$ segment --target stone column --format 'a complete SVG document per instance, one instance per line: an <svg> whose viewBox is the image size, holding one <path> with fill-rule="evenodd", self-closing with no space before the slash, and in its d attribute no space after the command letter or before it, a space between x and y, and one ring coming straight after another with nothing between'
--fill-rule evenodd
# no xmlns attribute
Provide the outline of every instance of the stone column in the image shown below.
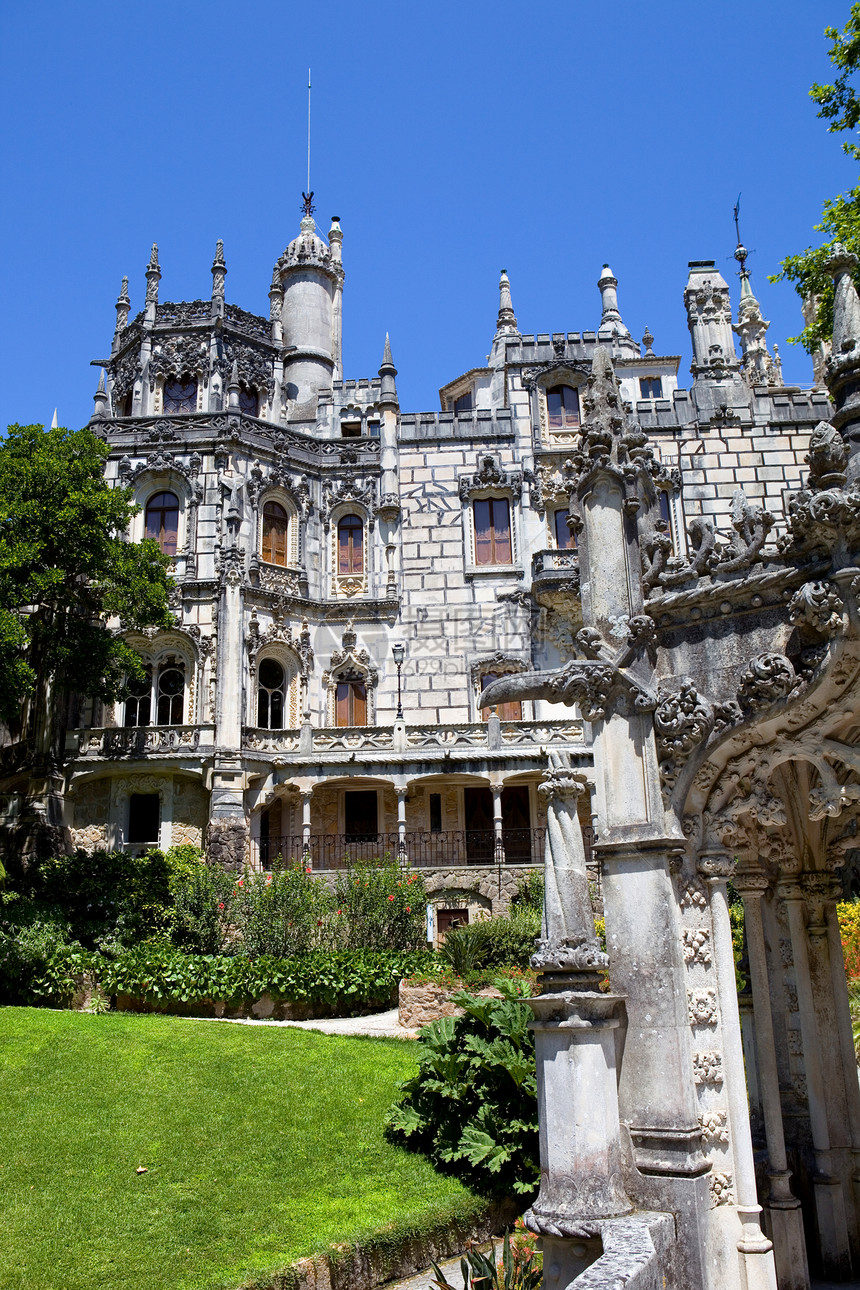
<svg viewBox="0 0 860 1290"><path fill-rule="evenodd" d="M794 962L810 1122L817 1172L813 1180L817 1223L824 1275L840 1278L848 1277L851 1272L848 1232L842 1183L832 1169L830 1135L827 1115L825 1085L821 1061L821 1042L816 1019L808 950L804 899L799 881L800 862L793 860L790 871L778 883L778 893L785 903L790 933L792 956Z"/></svg>
<svg viewBox="0 0 860 1290"><path fill-rule="evenodd" d="M398 847L398 860L401 865L407 864L406 841L406 801L408 791L406 785L396 785L395 789L397 801Z"/></svg>
<svg viewBox="0 0 860 1290"><path fill-rule="evenodd" d="M301 790L302 817L303 855L308 864L312 866L310 845L311 827L311 804L313 792L312 787Z"/></svg>
<svg viewBox="0 0 860 1290"><path fill-rule="evenodd" d="M727 877L734 872L734 865L726 853L711 853L701 855L698 867L710 887L714 955L720 1008L723 1064L730 1125L737 1212L742 1226L742 1234L737 1246L744 1269L747 1290L776 1290L777 1285L772 1244L761 1231L749 1119L731 928L726 889Z"/></svg>
<svg viewBox="0 0 860 1290"><path fill-rule="evenodd" d="M239 869L245 864L248 830L244 802L244 774L241 755L243 679L243 584L240 552L233 546L224 559L218 619L218 658L216 684L216 704L215 761L213 772L208 847L210 858L230 869Z"/></svg>
<svg viewBox="0 0 860 1290"><path fill-rule="evenodd" d="M501 867L505 861L502 806L501 801L503 786L500 782L491 783L493 806L494 838L494 862Z"/></svg>
<svg viewBox="0 0 860 1290"><path fill-rule="evenodd" d="M754 1011L755 1046L759 1078L759 1087L768 1150L770 1191L767 1208L774 1245L774 1257L780 1290L809 1290L809 1273L800 1201L792 1194L789 1184L790 1173L786 1155L766 948L760 901L769 884L765 873L749 860L736 870L734 882L743 899Z"/></svg>

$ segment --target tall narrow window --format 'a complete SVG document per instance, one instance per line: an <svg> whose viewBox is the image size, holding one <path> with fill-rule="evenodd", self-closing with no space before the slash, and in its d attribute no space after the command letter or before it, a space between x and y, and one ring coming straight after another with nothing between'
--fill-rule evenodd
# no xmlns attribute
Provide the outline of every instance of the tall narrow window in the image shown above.
<svg viewBox="0 0 860 1290"><path fill-rule="evenodd" d="M125 713L124 726L129 727L146 726L150 724L152 677L151 669L147 667L145 676L143 680L132 679L129 683L129 693L125 703Z"/></svg>
<svg viewBox="0 0 860 1290"><path fill-rule="evenodd" d="M554 512L554 523L556 547L560 550L575 549L576 545L576 538L574 532L568 527L569 509L559 509Z"/></svg>
<svg viewBox="0 0 860 1290"><path fill-rule="evenodd" d="M363 726L367 724L367 687L363 682L351 681L338 681L336 689L336 723L337 727L346 726Z"/></svg>
<svg viewBox="0 0 860 1290"><path fill-rule="evenodd" d="M522 720L522 701L510 701L496 706L498 719L508 721L517 721ZM492 682L498 679L497 674L491 673L482 674L480 682L482 691ZM490 714L490 708L482 708L481 713L481 720L486 721Z"/></svg>
<svg viewBox="0 0 860 1290"><path fill-rule="evenodd" d="M259 401L257 392L255 390L242 387L239 392L239 407L241 412L253 417L257 417L259 409Z"/></svg>
<svg viewBox="0 0 860 1290"><path fill-rule="evenodd" d="M262 539L262 557L264 561L278 565L284 566L288 563L287 554L288 517L285 509L276 502L268 501L263 508Z"/></svg>
<svg viewBox="0 0 860 1290"><path fill-rule="evenodd" d="M338 522L338 574L362 574L364 569L363 554L363 524L361 518L355 515L346 515Z"/></svg>
<svg viewBox="0 0 860 1290"><path fill-rule="evenodd" d="M490 498L474 501L475 548L475 563L480 566L493 565L507 565L512 563L512 551L509 502L505 499Z"/></svg>
<svg viewBox="0 0 860 1290"><path fill-rule="evenodd" d="M285 670L277 660L268 657L259 664L258 687L257 722L259 728L278 729L283 728L284 720L286 677Z"/></svg>
<svg viewBox="0 0 860 1290"><path fill-rule="evenodd" d="M171 662L162 666L158 675L157 700L157 725L182 725L184 709L184 692L185 680L183 666L175 662Z"/></svg>
<svg viewBox="0 0 860 1290"><path fill-rule="evenodd" d="M163 404L163 412L168 413L196 412L197 402L197 381L193 379L167 381L164 387Z"/></svg>
<svg viewBox="0 0 860 1290"><path fill-rule="evenodd" d="M442 804L441 794L432 792L429 796L429 811L430 833L442 833Z"/></svg>
<svg viewBox="0 0 860 1290"><path fill-rule="evenodd" d="M155 540L164 554L171 556L176 554L178 531L179 503L175 494L171 492L160 492L151 497L147 503L145 515L145 537Z"/></svg>
<svg viewBox="0 0 860 1290"><path fill-rule="evenodd" d="M344 795L344 819L346 840L352 842L375 842L378 834L378 796L376 790L364 790L360 791L347 791Z"/></svg>
<svg viewBox="0 0 860 1290"><path fill-rule="evenodd" d="M547 390L547 406L549 427L551 430L577 427L580 423L580 417L579 398L577 390L567 385L558 385Z"/></svg>
<svg viewBox="0 0 860 1290"><path fill-rule="evenodd" d="M453 410L456 414L463 412L471 411L473 408L472 393L469 391L454 401Z"/></svg>

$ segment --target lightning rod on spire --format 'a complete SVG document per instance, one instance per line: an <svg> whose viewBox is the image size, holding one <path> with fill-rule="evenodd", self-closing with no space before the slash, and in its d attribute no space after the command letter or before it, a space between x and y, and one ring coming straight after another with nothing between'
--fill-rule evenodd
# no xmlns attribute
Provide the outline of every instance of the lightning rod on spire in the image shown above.
<svg viewBox="0 0 860 1290"><path fill-rule="evenodd" d="M310 178L311 140L311 70L309 67L308 74L308 126L307 149L307 193L311 194Z"/></svg>

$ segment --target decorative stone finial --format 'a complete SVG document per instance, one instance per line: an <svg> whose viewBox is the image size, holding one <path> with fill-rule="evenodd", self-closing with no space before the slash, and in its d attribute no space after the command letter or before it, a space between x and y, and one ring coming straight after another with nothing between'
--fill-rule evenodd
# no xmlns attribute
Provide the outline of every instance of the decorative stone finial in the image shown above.
<svg viewBox="0 0 860 1290"><path fill-rule="evenodd" d="M213 278L212 293L212 311L214 315L223 313L223 305L225 293L225 279L227 271L223 251L223 241L219 239L216 243L216 251L211 270Z"/></svg>
<svg viewBox="0 0 860 1290"><path fill-rule="evenodd" d="M389 333L386 332L384 351L381 370L386 367L393 367L393 362Z"/></svg>
<svg viewBox="0 0 860 1290"><path fill-rule="evenodd" d="M114 337L114 349L118 348L120 334L127 326L130 309L130 299L128 293L128 276L123 276L121 290L116 302L116 312L117 316Z"/></svg>
<svg viewBox="0 0 860 1290"><path fill-rule="evenodd" d="M147 320L154 322L155 318L154 308L157 304L158 298L159 281L162 275L159 265L157 244L153 242L150 257L146 270L146 277L147 281L146 292Z"/></svg>
<svg viewBox="0 0 860 1290"><path fill-rule="evenodd" d="M834 278L833 333L832 352L826 366L826 381L836 406L833 423L849 443L848 482L853 481L860 473L860 364L860 302L853 278L859 259L841 243L836 243L824 265L825 270Z"/></svg>
<svg viewBox="0 0 860 1290"><path fill-rule="evenodd" d="M92 420L103 419L109 415L109 411L108 398L106 388L104 368L101 368L97 390L94 396L94 410Z"/></svg>
<svg viewBox="0 0 860 1290"><path fill-rule="evenodd" d="M824 264L824 269L835 279L834 308L833 350L834 356L853 350L860 345L860 303L853 280L853 273L858 263L858 257L847 249L842 243L836 243Z"/></svg>
<svg viewBox="0 0 860 1290"><path fill-rule="evenodd" d="M399 404L395 381L397 370L393 362L389 336L387 332L382 363L379 369L379 375L381 379L380 396L380 405L391 404L395 405Z"/></svg>
<svg viewBox="0 0 860 1290"><path fill-rule="evenodd" d="M238 366L238 361L234 358L231 369L228 385L228 409L239 409L239 398L240 388Z"/></svg>
<svg viewBox="0 0 860 1290"><path fill-rule="evenodd" d="M58 411L55 406L51 423L51 429L58 429Z"/></svg>
<svg viewBox="0 0 860 1290"><path fill-rule="evenodd" d="M331 225L328 234L328 239L333 259L340 261L342 258L342 247L343 235L338 216L334 214L331 218Z"/></svg>
<svg viewBox="0 0 860 1290"><path fill-rule="evenodd" d="M644 357L653 357L654 355L653 346L654 338L646 324L641 343L644 348Z"/></svg>
<svg viewBox="0 0 860 1290"><path fill-rule="evenodd" d="M518 332L517 319L513 310L510 282L506 269L502 268L499 285L500 297L500 302L497 320L497 332L503 331Z"/></svg>
<svg viewBox="0 0 860 1290"><path fill-rule="evenodd" d="M632 339L628 329L623 322L618 305L617 292L618 281L608 264L604 264L597 284L602 296L602 316L598 335L601 342L612 344L636 357L640 356L639 347Z"/></svg>

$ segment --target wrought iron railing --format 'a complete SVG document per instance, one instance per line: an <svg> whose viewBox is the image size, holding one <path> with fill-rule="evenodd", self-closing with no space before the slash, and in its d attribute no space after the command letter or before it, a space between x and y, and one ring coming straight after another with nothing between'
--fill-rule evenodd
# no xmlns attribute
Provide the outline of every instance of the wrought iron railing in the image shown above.
<svg viewBox="0 0 860 1290"><path fill-rule="evenodd" d="M262 868L302 863L309 855L312 869L328 870L343 869L354 863L372 861L389 857L415 868L436 868L543 863L545 828L523 829L506 828L502 830L500 846L494 830L422 831L407 831L401 841L398 833L313 835L306 842L302 834L255 839L256 857Z"/></svg>

